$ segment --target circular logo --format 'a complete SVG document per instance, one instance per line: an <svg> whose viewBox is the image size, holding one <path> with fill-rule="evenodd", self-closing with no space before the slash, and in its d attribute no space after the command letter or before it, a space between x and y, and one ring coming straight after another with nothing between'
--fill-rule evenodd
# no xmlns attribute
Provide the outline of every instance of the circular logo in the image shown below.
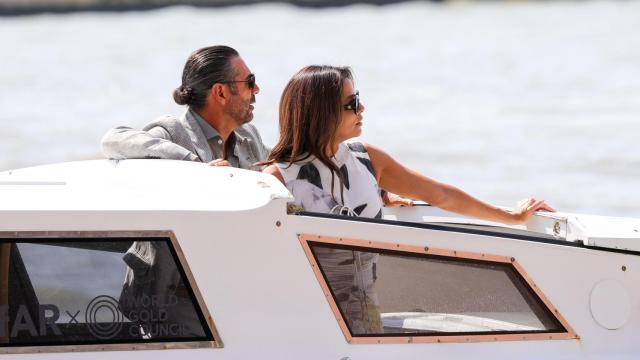
<svg viewBox="0 0 640 360"><path fill-rule="evenodd" d="M123 323L123 316L119 309L118 301L112 297L105 295L101 295L92 299L90 303L87 306L85 313L85 320L88 326L90 333L97 338L103 340L109 340L116 336L121 330Z"/></svg>

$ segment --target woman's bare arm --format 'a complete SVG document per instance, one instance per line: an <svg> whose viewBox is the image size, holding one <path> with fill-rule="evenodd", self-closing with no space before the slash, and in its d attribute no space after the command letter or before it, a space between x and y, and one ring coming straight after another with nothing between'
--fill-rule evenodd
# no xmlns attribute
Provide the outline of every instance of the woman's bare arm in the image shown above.
<svg viewBox="0 0 640 360"><path fill-rule="evenodd" d="M440 208L468 216L509 224L515 224L527 221L535 211L541 210L546 211L555 211L542 200L529 199L520 203L512 213L481 201L454 186L436 181L402 165L382 150L370 144L365 144L375 171L379 185L384 189L406 197L422 200Z"/></svg>

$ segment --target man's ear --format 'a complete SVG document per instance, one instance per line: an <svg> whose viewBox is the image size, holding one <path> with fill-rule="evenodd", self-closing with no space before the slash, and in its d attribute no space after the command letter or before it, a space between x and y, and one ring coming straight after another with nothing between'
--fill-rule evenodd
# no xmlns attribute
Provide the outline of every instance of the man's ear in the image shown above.
<svg viewBox="0 0 640 360"><path fill-rule="evenodd" d="M228 91L228 88L224 86L225 85L219 83L215 83L211 88L210 95L213 101L217 103L224 104L228 101L230 95Z"/></svg>

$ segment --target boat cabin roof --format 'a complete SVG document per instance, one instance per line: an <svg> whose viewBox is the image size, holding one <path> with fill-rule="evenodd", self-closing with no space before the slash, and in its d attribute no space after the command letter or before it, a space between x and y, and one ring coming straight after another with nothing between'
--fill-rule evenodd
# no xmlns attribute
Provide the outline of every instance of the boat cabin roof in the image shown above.
<svg viewBox="0 0 640 360"><path fill-rule="evenodd" d="M55 164L8 171L0 173L0 190L3 200L0 204L0 210L183 210L206 211L240 211L263 207L276 198L290 199L290 194L282 184L272 176L258 172L228 167L212 167L202 163L166 160L129 160L125 161L95 160Z"/></svg>

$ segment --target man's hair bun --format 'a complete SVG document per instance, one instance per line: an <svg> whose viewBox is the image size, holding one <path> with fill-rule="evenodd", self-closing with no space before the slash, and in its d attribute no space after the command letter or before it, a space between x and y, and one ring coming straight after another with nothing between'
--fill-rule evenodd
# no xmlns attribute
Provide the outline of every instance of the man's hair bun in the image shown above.
<svg viewBox="0 0 640 360"><path fill-rule="evenodd" d="M182 84L181 86L175 89L173 93L173 97L175 102L180 105L189 105L191 101L193 90L191 87L184 87Z"/></svg>

